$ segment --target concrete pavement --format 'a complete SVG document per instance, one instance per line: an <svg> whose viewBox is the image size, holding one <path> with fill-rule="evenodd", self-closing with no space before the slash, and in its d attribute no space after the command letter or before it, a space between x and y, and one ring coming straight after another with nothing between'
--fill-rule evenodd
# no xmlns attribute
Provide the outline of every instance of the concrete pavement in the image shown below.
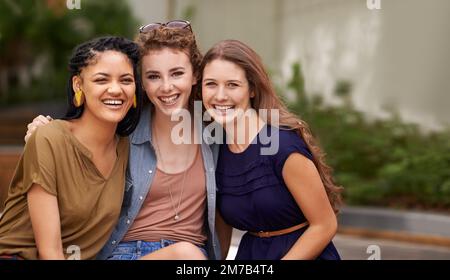
<svg viewBox="0 0 450 280"><path fill-rule="evenodd" d="M343 260L366 260L370 259L393 260L450 260L450 247L420 244L382 239L367 238L349 235L337 234L333 240ZM234 259L240 239L244 232L235 230L234 229L231 247L227 259Z"/></svg>

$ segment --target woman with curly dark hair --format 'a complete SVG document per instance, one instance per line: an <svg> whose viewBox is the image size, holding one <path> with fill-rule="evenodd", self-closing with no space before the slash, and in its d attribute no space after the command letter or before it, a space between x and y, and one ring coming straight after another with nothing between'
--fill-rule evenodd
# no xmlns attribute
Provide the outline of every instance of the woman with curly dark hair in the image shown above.
<svg viewBox="0 0 450 280"><path fill-rule="evenodd" d="M130 136L130 153L124 199L119 220L107 243L98 255L97 259L123 260L148 259L216 259L220 257L218 241L215 232L215 194L216 190L213 155L209 145L203 141L198 142L198 134L202 132L202 122L195 123L193 105L194 96L193 91L199 79L199 66L202 58L189 22L181 20L176 20L165 23L151 23L140 28L136 41L139 47L142 85L146 93L142 113L136 129ZM182 123L188 124L184 141L179 142L179 137L172 138L172 132ZM44 117L39 115L30 126L26 136L32 135L34 127L50 121ZM180 112L187 114L190 121L178 118Z"/></svg>
<svg viewBox="0 0 450 280"><path fill-rule="evenodd" d="M45 126L37 128L26 144L10 186L4 212L0 220L0 259L64 259L73 253L78 254L74 258L93 259L108 239L118 221L123 197L129 150L128 136L136 127L141 105L141 88L137 70L139 55L138 46L132 41L118 37L102 37L77 46L69 62L70 75L67 89L69 109L64 119L56 120Z"/></svg>

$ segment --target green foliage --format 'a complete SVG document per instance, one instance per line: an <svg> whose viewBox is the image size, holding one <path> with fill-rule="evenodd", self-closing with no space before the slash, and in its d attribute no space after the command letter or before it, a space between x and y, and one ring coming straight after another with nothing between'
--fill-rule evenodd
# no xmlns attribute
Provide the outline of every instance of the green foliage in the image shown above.
<svg viewBox="0 0 450 280"><path fill-rule="evenodd" d="M183 10L181 18L187 20L191 21L192 22L195 17L197 11L195 5L189 5Z"/></svg>
<svg viewBox="0 0 450 280"><path fill-rule="evenodd" d="M80 1L82 9L67 9L66 1L56 0L37 1L21 0L5 0L0 2L0 73L4 78L0 82L0 104L7 104L54 98L64 98L68 59L73 48L77 45L98 36L109 35L117 35L132 38L138 26L138 22L133 17L126 1L104 0L98 0ZM28 76L27 82L21 81L23 75Z"/></svg>
<svg viewBox="0 0 450 280"><path fill-rule="evenodd" d="M297 101L296 105L298 106L298 111L303 112L307 109L308 105L308 100L306 96L304 84L304 79L301 71L301 67L300 63L294 63L292 67L292 73L293 71L292 77L288 84L288 88L295 91L297 95Z"/></svg>
<svg viewBox="0 0 450 280"><path fill-rule="evenodd" d="M335 95L342 100L342 105L335 107L325 107L319 97L305 94L300 64L293 64L293 71L294 75L287 87L298 94L297 102L290 104L290 108L298 115L308 122L313 132L327 155L327 162L334 168L336 181L344 187L344 198L347 204L388 206L402 208L420 208L446 210L450 209L450 129L441 132L424 134L416 125L406 123L392 110L390 119L384 120L368 121L363 114L355 109L351 102L351 83L347 81L339 81L335 88Z"/></svg>

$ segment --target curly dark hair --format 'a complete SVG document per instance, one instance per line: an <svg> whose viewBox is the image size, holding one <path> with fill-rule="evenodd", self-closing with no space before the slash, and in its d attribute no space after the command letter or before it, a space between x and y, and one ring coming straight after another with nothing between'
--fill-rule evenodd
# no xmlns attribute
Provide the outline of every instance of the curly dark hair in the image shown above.
<svg viewBox="0 0 450 280"><path fill-rule="evenodd" d="M77 108L73 102L74 95L72 78L81 73L82 69L89 65L94 64L97 56L100 53L110 50L116 51L122 53L128 57L133 68L134 78L136 86L136 90L137 108L131 107L123 120L119 122L116 131L116 133L122 136L127 136L134 130L138 122L142 105L142 88L138 70L139 60L139 49L137 44L130 40L121 37L109 36L97 38L79 45L75 48L69 62L69 78L67 88L68 103L69 107L65 116L63 119L67 120L80 118L84 110L84 104Z"/></svg>

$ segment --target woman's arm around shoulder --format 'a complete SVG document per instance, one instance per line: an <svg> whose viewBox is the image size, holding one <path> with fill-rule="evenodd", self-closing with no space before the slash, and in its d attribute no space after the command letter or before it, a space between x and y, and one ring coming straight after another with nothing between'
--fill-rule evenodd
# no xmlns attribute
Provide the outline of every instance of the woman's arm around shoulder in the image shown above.
<svg viewBox="0 0 450 280"><path fill-rule="evenodd" d="M49 116L44 117L43 115L38 115L40 116L35 117L32 122L27 125L27 130L26 134L24 138L24 141L27 142L30 136L33 134L37 127L47 124L51 121L53 120L53 118Z"/></svg>

